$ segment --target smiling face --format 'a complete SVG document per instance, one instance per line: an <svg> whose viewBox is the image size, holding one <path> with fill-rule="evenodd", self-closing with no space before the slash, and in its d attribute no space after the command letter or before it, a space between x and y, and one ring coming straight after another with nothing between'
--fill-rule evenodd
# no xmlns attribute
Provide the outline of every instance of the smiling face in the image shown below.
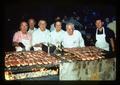
<svg viewBox="0 0 120 85"><path fill-rule="evenodd" d="M38 24L38 25L41 30L41 31L45 31L47 25L46 21L42 20L40 20Z"/></svg>
<svg viewBox="0 0 120 85"><path fill-rule="evenodd" d="M96 24L95 22L96 28L100 29L101 27L102 29L103 23L101 20L96 20Z"/></svg>
<svg viewBox="0 0 120 85"><path fill-rule="evenodd" d="M30 29L34 29L35 23L34 19L30 19L28 22L29 23L29 27Z"/></svg>
<svg viewBox="0 0 120 85"><path fill-rule="evenodd" d="M25 22L21 22L20 27L20 31L21 29L22 33L26 33L28 28L28 24Z"/></svg>
<svg viewBox="0 0 120 85"><path fill-rule="evenodd" d="M70 24L66 25L66 30L69 35L72 35L74 31L74 25Z"/></svg>
<svg viewBox="0 0 120 85"><path fill-rule="evenodd" d="M62 26L61 22L57 21L55 24L56 31L59 32L60 31Z"/></svg>

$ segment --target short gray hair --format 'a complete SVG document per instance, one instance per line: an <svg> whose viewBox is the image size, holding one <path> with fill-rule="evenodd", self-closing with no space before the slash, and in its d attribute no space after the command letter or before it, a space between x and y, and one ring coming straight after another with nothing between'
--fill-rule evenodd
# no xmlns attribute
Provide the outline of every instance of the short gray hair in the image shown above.
<svg viewBox="0 0 120 85"><path fill-rule="evenodd" d="M66 25L66 29L68 26L72 26L73 29L75 29L74 24L72 23L67 23Z"/></svg>

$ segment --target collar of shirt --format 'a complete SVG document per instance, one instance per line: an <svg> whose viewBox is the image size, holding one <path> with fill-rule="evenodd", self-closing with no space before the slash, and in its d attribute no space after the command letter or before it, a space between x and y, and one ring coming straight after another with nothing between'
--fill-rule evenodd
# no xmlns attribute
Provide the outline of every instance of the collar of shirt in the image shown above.
<svg viewBox="0 0 120 85"><path fill-rule="evenodd" d="M45 27L45 31L41 31L41 29L39 28L37 29L41 32L46 32L47 30Z"/></svg>
<svg viewBox="0 0 120 85"><path fill-rule="evenodd" d="M30 39L30 37L28 33L24 34L20 31L21 40L22 39Z"/></svg>
<svg viewBox="0 0 120 85"><path fill-rule="evenodd" d="M104 27L100 28L103 30L100 31L97 27L98 34L102 34L103 32Z"/></svg>
<svg viewBox="0 0 120 85"><path fill-rule="evenodd" d="M53 30L57 33L61 33L63 30L62 29L58 32L55 30L57 29Z"/></svg>
<svg viewBox="0 0 120 85"><path fill-rule="evenodd" d="M29 28L30 31L32 31L36 30L35 26L33 30Z"/></svg>

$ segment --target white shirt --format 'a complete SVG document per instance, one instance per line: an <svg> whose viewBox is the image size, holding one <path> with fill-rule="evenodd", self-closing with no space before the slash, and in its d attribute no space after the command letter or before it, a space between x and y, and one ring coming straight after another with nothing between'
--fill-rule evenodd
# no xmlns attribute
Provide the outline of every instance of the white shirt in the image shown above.
<svg viewBox="0 0 120 85"><path fill-rule="evenodd" d="M85 47L84 42L84 41L81 34L78 30L74 30L73 35L69 35L67 32L67 30L64 35L63 41L62 45L63 43L64 48L68 48L81 47Z"/></svg>
<svg viewBox="0 0 120 85"><path fill-rule="evenodd" d="M56 30L55 30L51 32L51 43L55 45L57 45L57 44L62 42L63 41L64 33L66 32L61 29L58 33Z"/></svg>
<svg viewBox="0 0 120 85"><path fill-rule="evenodd" d="M38 29L34 27L34 29L33 30L29 28L28 32L31 36L35 30L36 30Z"/></svg>
<svg viewBox="0 0 120 85"><path fill-rule="evenodd" d="M32 46L36 45L34 44L46 43L46 45L49 41L50 43L50 32L47 28L45 31L41 31L39 27L37 30L33 32L32 37Z"/></svg>
<svg viewBox="0 0 120 85"><path fill-rule="evenodd" d="M115 34L115 38L116 36L116 21L114 19L114 21L108 24L107 27L112 30Z"/></svg>

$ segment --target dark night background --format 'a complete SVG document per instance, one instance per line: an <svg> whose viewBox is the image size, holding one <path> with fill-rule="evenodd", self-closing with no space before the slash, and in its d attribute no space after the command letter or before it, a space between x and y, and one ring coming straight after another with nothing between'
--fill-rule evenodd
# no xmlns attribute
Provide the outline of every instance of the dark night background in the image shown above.
<svg viewBox="0 0 120 85"><path fill-rule="evenodd" d="M41 19L46 19L48 24L48 29L51 23L52 24L56 16L60 16L62 19L64 15L71 16L71 15L73 11L77 11L79 16L80 16L81 22L86 14L87 10L93 10L101 14L101 16L106 17L112 16L115 15L116 10L115 9L114 3L98 3L100 2L95 3L91 2L92 3L86 2L80 2L73 0L71 1L67 0L57 1L59 0L54 1L50 0L46 1L47 0L39 1L23 1L19 0L21 1L12 1L14 2L8 1L4 2L3 6L4 16L4 24L3 43L3 50L6 51L11 51L13 50L12 43L13 34L18 30L19 24L22 19L27 20L31 17L35 18L36 20L37 21Z"/></svg>

